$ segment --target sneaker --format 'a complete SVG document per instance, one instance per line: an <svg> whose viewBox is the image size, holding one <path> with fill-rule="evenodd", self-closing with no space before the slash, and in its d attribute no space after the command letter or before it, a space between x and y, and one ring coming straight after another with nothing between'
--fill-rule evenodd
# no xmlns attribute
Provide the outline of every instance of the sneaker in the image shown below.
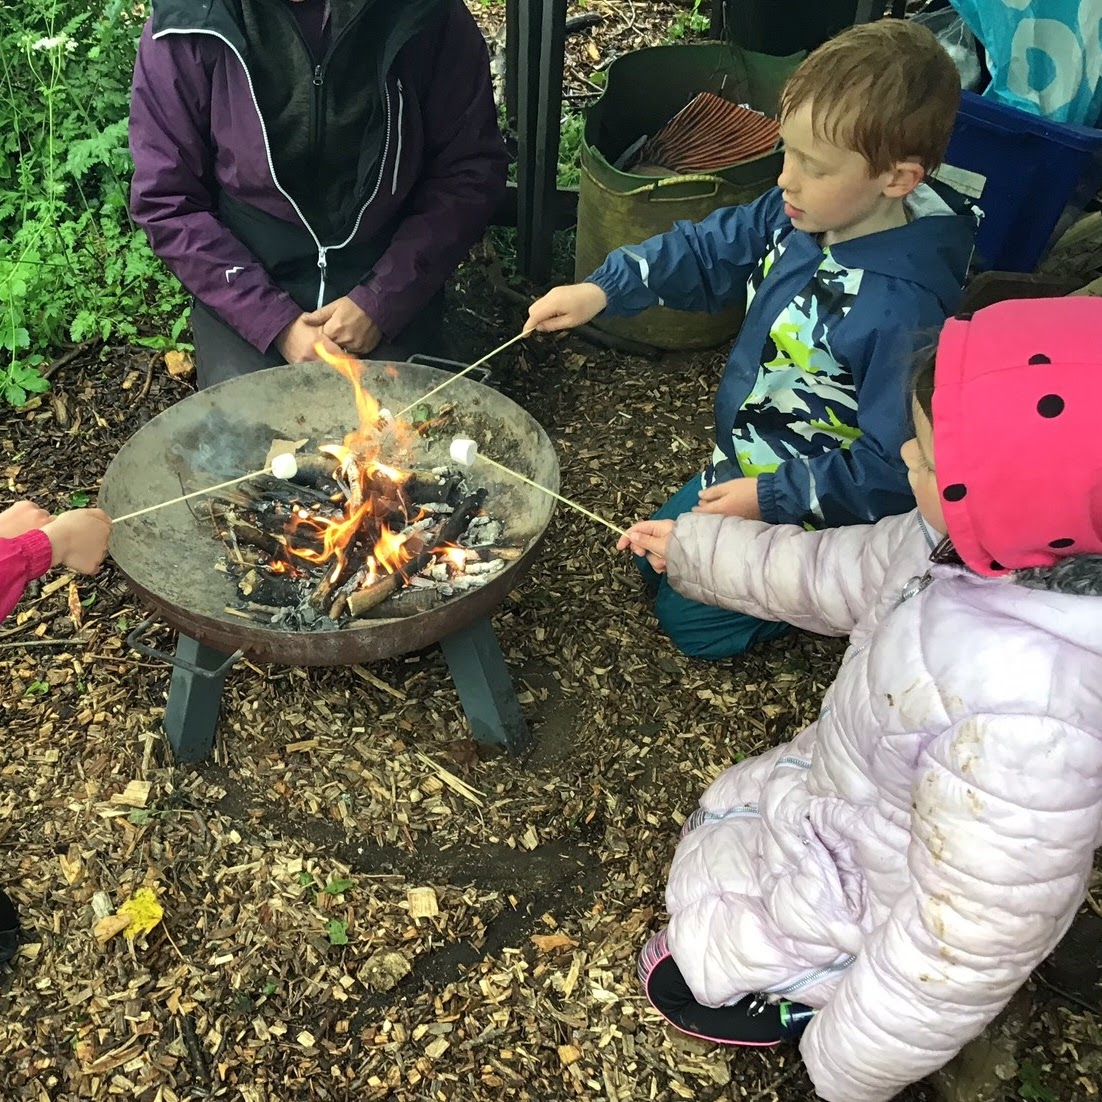
<svg viewBox="0 0 1102 1102"><path fill-rule="evenodd" d="M19 946L19 936L20 928L18 916L14 903L7 894L0 890L0 964L10 960L17 954Z"/></svg>

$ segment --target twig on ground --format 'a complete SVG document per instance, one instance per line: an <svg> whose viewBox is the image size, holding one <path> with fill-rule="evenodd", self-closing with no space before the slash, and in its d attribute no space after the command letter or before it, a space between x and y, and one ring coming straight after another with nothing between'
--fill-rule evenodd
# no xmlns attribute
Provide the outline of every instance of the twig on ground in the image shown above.
<svg viewBox="0 0 1102 1102"><path fill-rule="evenodd" d="M42 373L43 378L49 380L62 369L85 353L97 348L103 343L102 338L95 338L80 344L64 353L52 362Z"/></svg>

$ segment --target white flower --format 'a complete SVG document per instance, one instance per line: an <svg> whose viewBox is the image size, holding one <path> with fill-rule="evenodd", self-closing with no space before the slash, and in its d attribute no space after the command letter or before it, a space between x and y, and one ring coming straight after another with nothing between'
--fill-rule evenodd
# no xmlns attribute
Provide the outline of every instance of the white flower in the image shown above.
<svg viewBox="0 0 1102 1102"><path fill-rule="evenodd" d="M59 35L41 38L30 44L30 49L37 51L48 51L61 47L70 53L75 50L77 43L71 36L63 32Z"/></svg>

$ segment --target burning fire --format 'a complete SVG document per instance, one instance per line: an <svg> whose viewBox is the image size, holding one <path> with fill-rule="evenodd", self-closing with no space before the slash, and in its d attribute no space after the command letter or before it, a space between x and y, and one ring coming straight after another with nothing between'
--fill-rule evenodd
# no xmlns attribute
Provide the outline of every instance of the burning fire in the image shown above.
<svg viewBox="0 0 1102 1102"><path fill-rule="evenodd" d="M390 516L376 515L384 509L393 510L398 503L412 523L400 490L411 474L381 461L380 454L384 443L398 451L418 438L411 426L385 415L376 399L363 388L361 362L351 357L332 355L319 343L314 347L317 355L347 378L353 388L358 425L339 445L326 445L319 450L337 461L337 472L348 494L344 517L336 519L318 515L301 506L295 509L288 526L288 535L310 533L321 546L319 550L288 544L288 553L316 565L334 564L328 580L335 585L354 568L364 570L365 585L373 583L380 574L398 572L422 548L415 536L398 534L389 525ZM368 532L375 533L374 546L364 547L361 541ZM286 563L271 564L276 573L290 569ZM448 559L458 564L459 560L448 553Z"/></svg>

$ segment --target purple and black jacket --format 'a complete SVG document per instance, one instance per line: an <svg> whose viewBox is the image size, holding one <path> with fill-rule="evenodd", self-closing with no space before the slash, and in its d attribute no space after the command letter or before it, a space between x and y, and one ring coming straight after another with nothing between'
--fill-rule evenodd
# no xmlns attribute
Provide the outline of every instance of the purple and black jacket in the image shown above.
<svg viewBox="0 0 1102 1102"><path fill-rule="evenodd" d="M421 311L482 234L505 190L507 156L496 119L485 41L461 0L332 0L333 21L324 58L314 59L286 0L159 0L141 36L133 82L129 140L135 164L130 209L160 256L188 290L262 352L300 314L347 294L392 340Z"/></svg>

